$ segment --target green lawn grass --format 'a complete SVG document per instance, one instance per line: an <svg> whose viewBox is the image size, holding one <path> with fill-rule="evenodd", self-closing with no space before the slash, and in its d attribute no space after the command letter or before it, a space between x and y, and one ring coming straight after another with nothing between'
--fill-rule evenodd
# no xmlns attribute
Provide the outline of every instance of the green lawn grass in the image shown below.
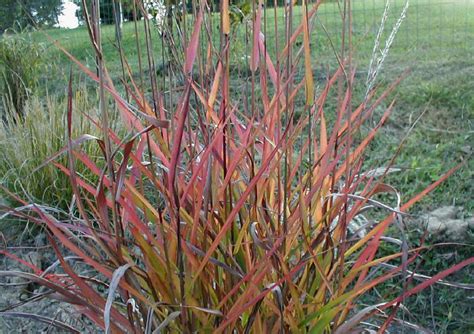
<svg viewBox="0 0 474 334"><path fill-rule="evenodd" d="M405 196L410 196L435 179L445 170L462 159L467 160L473 143L474 119L474 66L472 61L474 54L474 2L469 0L445 2L435 5L429 0L410 1L410 8L393 45L380 78L382 83L392 80L406 69L410 69L412 73L401 83L396 95L397 102L394 116L373 148L373 155L369 157L374 163L386 161L413 122L421 113L426 112L409 137L397 165L407 168L399 185ZM44 74L45 87L51 92L63 93L71 62L50 42L55 39L74 56L93 70L95 60L86 27L72 30L57 29L32 33L33 40L46 45L45 57L55 69ZM354 41L355 51L354 62L358 70L358 86L354 88L363 95L366 70L384 6L384 0L358 1L353 2ZM328 67L333 69L338 65L334 60L332 44L338 49L341 27L337 4L331 2L321 5L315 27L317 39L311 41L313 47L312 54L318 67L314 69L316 76L324 78ZM435 192L421 209L426 210L442 205L454 203L463 206L468 213L474 209L473 184L473 165L470 161L463 170ZM103 44L106 64L113 78L121 78L121 65L115 45L114 26L104 26L103 31ZM123 49L132 70L138 72L138 54L133 23L124 23L123 28ZM245 25L241 24L234 29L232 61L239 70L246 67ZM274 9L266 8L267 19L263 29L266 33L269 53L273 55L275 50L273 25ZM404 1L392 1L391 11L386 24L388 32L397 19ZM159 67L162 63L161 42L157 30L153 29L152 41L155 52L155 62ZM295 7L295 27L301 18L301 7ZM284 37L284 28L281 24L278 28L280 47ZM144 33L140 33L140 50L145 54ZM240 76L234 82L237 88L246 80ZM275 13L283 19L284 12L280 7ZM218 24L217 16L213 24ZM323 24L329 36L323 30ZM144 68L147 62L143 58ZM394 181L400 180L396 175Z"/></svg>

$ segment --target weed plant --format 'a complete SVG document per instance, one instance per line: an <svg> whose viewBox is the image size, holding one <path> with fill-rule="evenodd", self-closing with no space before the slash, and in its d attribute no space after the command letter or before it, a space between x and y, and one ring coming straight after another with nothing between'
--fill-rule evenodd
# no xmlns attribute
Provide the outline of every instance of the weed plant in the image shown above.
<svg viewBox="0 0 474 334"><path fill-rule="evenodd" d="M166 76L157 80L149 20L136 23L147 44L139 56L140 74L136 81L123 57L125 94L121 94L108 74L103 54L97 1L93 1L88 26L96 54L97 73L71 58L99 86L100 136L74 137L74 120L81 116L74 106L72 77L68 89L67 164L55 165L70 177L77 214L67 222L58 220L37 205L29 212L13 212L49 229L49 239L65 274L30 266L35 274L0 272L1 277L18 275L46 286L107 332L207 332L270 333L274 332L347 333L375 327L382 333L393 321L416 328L398 316L405 299L473 262L474 257L414 284L412 272L423 246L411 249L402 228L408 210L457 169L450 170L404 204L395 188L383 182L391 167L365 166L365 151L394 108L395 101L389 101L380 119L373 113L397 86L400 78L382 90L375 80L381 65L376 57L365 85L366 95L362 101L352 100L356 79L352 58L350 0L340 5L344 25L340 47L334 46L338 69L324 74L325 81L316 82L312 55L313 25L321 1L290 3L279 9L265 8L262 1L253 3L252 10L242 23L248 30L244 71L230 71L233 55L230 51L236 37L229 13L229 1L222 0L219 12L211 12L206 1L193 1L193 10L167 22L160 32L165 48L161 58L167 61ZM359 299L384 282L396 283L396 288L369 306L359 305ZM131 135L124 137L112 130L109 117L110 99L116 106ZM62 251L63 247L81 258L91 271L75 272ZM98 143L105 166L98 165L95 157L84 153L80 148L84 141ZM374 207L385 211L385 218L373 222L364 217ZM77 172L81 163L99 180L95 184ZM399 241L384 234L391 225L402 231ZM380 255L380 245L395 243L395 252ZM242 80L241 90L232 91L230 81ZM370 120L371 129L362 137L361 126ZM333 91L337 97L336 107L326 101ZM382 193L392 196L384 203L374 198ZM273 32L272 49L265 39L270 28ZM141 2L136 2L136 9L145 12ZM383 51L375 47L374 58Z"/></svg>

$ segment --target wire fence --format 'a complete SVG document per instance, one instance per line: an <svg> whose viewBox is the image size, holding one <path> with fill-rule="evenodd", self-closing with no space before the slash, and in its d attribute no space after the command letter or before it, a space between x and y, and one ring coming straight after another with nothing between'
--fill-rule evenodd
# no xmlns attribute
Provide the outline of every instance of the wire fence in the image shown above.
<svg viewBox="0 0 474 334"><path fill-rule="evenodd" d="M395 58L395 63L440 59L448 54L454 56L465 57L473 54L474 48L474 0L411 0L404 20L391 47L393 52L404 56ZM371 51L370 45L374 41L381 23L385 7L385 1L375 0L353 0L352 5L353 29L355 45L363 60ZM341 27L340 9L336 3L332 2L325 5L319 13L319 22L321 27L324 25L332 39L340 33ZM382 37L382 47L400 16L405 5L405 0L396 0L391 2L390 8Z"/></svg>
<svg viewBox="0 0 474 334"><path fill-rule="evenodd" d="M468 59L474 57L474 0L409 0L409 7L391 48L391 56L387 59L386 66L405 67L419 61L429 61L459 58ZM357 55L355 59L359 66L366 67L373 52L373 45L379 29L386 5L386 0L351 0L353 46ZM341 12L342 1L329 0L323 2L318 11L313 29L312 52L324 63L335 63L334 52L340 50L342 25ZM69 31L62 29L51 32L71 53L83 61L94 63L94 53L86 31L84 27ZM114 21L118 9L113 6L114 1L104 0L100 2L103 15L104 31L108 32L103 40L105 49L112 57L116 57L116 47ZM135 34L132 22L133 14L131 7L126 4L132 0L123 0L122 15L124 21L122 27L122 35L126 55L130 56L131 63L136 52L135 43L126 41L133 40ZM381 47L383 47L406 4L406 0L391 0L384 31L381 37ZM265 31L270 45L274 38L273 9L268 6L264 10ZM248 35L252 33L249 25L242 24L236 28L243 31L234 42L241 45L239 52L249 46L241 46L248 41ZM296 6L294 13L294 27L300 22L303 14L300 6ZM280 37L285 35L285 28L283 23L277 29ZM281 15L281 21L285 23L284 10L280 10L277 15ZM153 43L159 47L162 42L158 40ZM270 54L277 51L269 47ZM268 0L264 3L273 4L273 0ZM235 58L246 56L242 54ZM193 28L189 23L188 28ZM214 32L219 33L217 28Z"/></svg>
<svg viewBox="0 0 474 334"><path fill-rule="evenodd" d="M423 49L428 48L442 49L471 47L473 43L474 31L474 0L410 0L406 18L401 26L394 47ZM352 0L353 30L358 35L374 35L378 31L385 6L385 1L377 0ZM319 13L320 20L334 35L340 31L340 12L339 5L335 2L329 2L324 5ZM390 9L387 22L388 29L398 19L405 5L405 0L390 1Z"/></svg>
<svg viewBox="0 0 474 334"><path fill-rule="evenodd" d="M474 55L474 0L409 0L409 7L391 48L400 57L392 57L388 64L393 66L402 65L411 62L441 59L448 57L461 57L466 58ZM386 6L386 0L351 0L353 44L361 63L366 66L373 51L373 45L379 29ZM341 14L343 1L328 0L323 2L319 9L313 29L317 31L312 42L314 52L320 55L321 59L334 60L334 49L340 50L341 40L342 23ZM390 0L384 31L381 37L381 44L382 48L400 16L407 1L403 0ZM294 26L301 22L302 14L301 7L296 6L294 13ZM273 22L267 22L267 40L271 42L273 38ZM275 2L270 0L264 2L268 4L265 11L269 17L269 21L273 21L273 10L269 6ZM284 36L284 23L279 26L279 35ZM281 22L284 22L284 11L280 11L277 15L281 15ZM245 30L251 34L248 28L241 26L237 29Z"/></svg>

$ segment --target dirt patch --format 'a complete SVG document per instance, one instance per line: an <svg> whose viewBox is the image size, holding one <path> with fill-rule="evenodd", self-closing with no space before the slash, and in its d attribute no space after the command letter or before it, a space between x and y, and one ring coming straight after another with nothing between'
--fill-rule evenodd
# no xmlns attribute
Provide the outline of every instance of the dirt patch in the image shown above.
<svg viewBox="0 0 474 334"><path fill-rule="evenodd" d="M0 279L0 334L21 333L70 333L76 331L82 333L96 333L100 332L71 305L55 299L49 290L12 274L15 272L33 273L32 269L12 258L17 257L43 270L53 265L57 259L51 247L47 245L45 234L39 231L30 232L26 230L20 231L14 225L9 228L7 224L3 224L0 230L1 250L6 251L13 256L0 255ZM59 270L56 266L55 273Z"/></svg>

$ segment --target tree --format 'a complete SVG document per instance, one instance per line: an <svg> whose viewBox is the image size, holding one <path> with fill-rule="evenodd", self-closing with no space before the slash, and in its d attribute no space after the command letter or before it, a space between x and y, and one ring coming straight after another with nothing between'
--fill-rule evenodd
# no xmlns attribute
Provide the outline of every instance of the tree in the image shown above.
<svg viewBox="0 0 474 334"><path fill-rule="evenodd" d="M63 9L62 0L2 0L2 4L0 6L0 33L3 33L7 29L14 27L16 24L22 27L29 25L42 27L45 26L52 26L58 23L58 18Z"/></svg>
<svg viewBox="0 0 474 334"><path fill-rule="evenodd" d="M133 11L133 5L135 0L100 0L100 20L102 24L114 24L114 5L116 12L120 12L118 17L123 21L124 19L131 22L134 18ZM78 18L79 22L84 23L84 17L81 0L74 0L72 1L80 7L76 13L76 15ZM136 14L137 19L141 19L142 16L140 10L137 5ZM88 5L89 15L90 13L90 8Z"/></svg>
<svg viewBox="0 0 474 334"><path fill-rule="evenodd" d="M122 9L123 19L127 20L128 21L133 21L134 19L134 0L123 0L121 1L122 5ZM137 5L136 7L136 19L139 20L142 18L142 14Z"/></svg>
<svg viewBox="0 0 474 334"><path fill-rule="evenodd" d="M2 18L0 21L0 33L2 33L7 29L13 27L15 23L15 18L19 17L18 16L19 8L20 10L18 3L14 0L5 0L3 4L0 7L0 17Z"/></svg>
<svg viewBox="0 0 474 334"><path fill-rule="evenodd" d="M113 24L114 22L114 1L112 0L102 0L104 1L100 1L100 15L101 23L104 24Z"/></svg>

